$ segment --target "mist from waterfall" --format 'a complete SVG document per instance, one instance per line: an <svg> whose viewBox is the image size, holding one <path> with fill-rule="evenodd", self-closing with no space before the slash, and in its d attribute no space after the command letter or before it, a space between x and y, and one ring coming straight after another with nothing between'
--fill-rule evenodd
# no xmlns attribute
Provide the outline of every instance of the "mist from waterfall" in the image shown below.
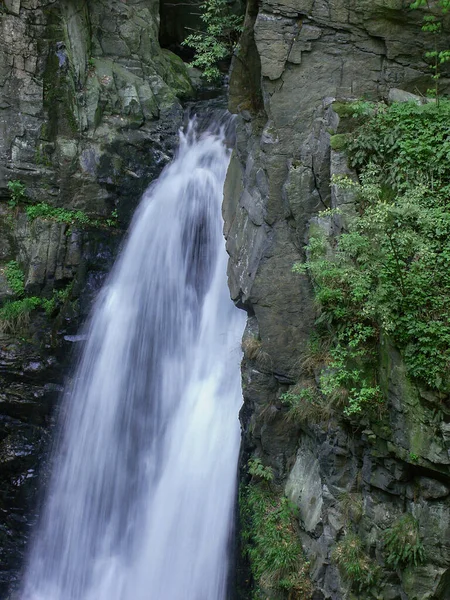
<svg viewBox="0 0 450 600"><path fill-rule="evenodd" d="M226 278L226 255L222 233L221 205L224 180L229 159L223 132L198 133L193 122L182 136L177 156L145 194L134 218L125 247L96 303L87 331L87 341L71 387L64 399L60 438L43 513L34 536L19 598L23 600L225 600L229 570L229 546L235 496L236 470L240 438L238 413L241 402L240 379L240 340L246 316L230 302Z"/></svg>

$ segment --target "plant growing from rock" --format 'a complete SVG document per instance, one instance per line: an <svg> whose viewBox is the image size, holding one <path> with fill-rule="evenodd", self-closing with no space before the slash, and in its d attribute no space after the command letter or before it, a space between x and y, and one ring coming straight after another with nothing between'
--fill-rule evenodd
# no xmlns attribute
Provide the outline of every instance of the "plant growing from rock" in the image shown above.
<svg viewBox="0 0 450 600"><path fill-rule="evenodd" d="M20 297L24 295L24 274L17 261L10 261L5 268L5 276L8 284L16 296Z"/></svg>
<svg viewBox="0 0 450 600"><path fill-rule="evenodd" d="M354 523L359 523L364 513L363 497L361 493L353 491L345 491L340 493L338 499L344 517L347 523L353 522Z"/></svg>
<svg viewBox="0 0 450 600"><path fill-rule="evenodd" d="M358 535L352 532L348 532L336 545L332 553L332 560L337 564L342 575L346 580L350 582L354 590L361 593L377 585L379 579L380 569L373 559L371 559L365 550L361 539Z"/></svg>
<svg viewBox="0 0 450 600"><path fill-rule="evenodd" d="M284 594L291 600L308 600L312 594L312 587L308 572L309 564L305 559L297 531L294 513L294 508L286 497L277 495L263 482L251 483L240 490L240 510L242 526L242 539L244 554L248 557L255 586L255 598L277 596Z"/></svg>
<svg viewBox="0 0 450 600"><path fill-rule="evenodd" d="M43 309L49 318L57 309L59 309L69 301L72 290L73 284L71 283L61 290L54 290L51 298L43 298L35 296L31 296L12 301L7 301L0 309L0 332L15 334L19 333L29 325L30 319L32 312L38 309Z"/></svg>
<svg viewBox="0 0 450 600"><path fill-rule="evenodd" d="M381 107L370 115L353 133L347 149L350 165L359 171L360 183L346 180L341 183L355 191L355 213L337 239L330 241L319 227L312 227L306 262L293 268L298 272L308 272L313 282L318 310L317 331L329 344L328 355L319 377L320 392L350 417L375 413L382 407L383 393L377 381L379 336L390 338L402 353L409 375L444 394L450 392L450 204L450 141L448 134L450 102L442 100L439 108L434 103L421 106L411 103ZM336 177L333 185L341 185Z"/></svg>
<svg viewBox="0 0 450 600"><path fill-rule="evenodd" d="M432 78L435 83L434 89L427 90L428 94L435 97L438 105L440 101L439 84L441 77L441 66L450 60L450 49L440 50L438 47L438 42L442 34L442 21L434 15L425 15L423 19L422 31L433 34L433 49L425 53L425 57L432 60L430 67L433 73ZM437 3L444 16L450 9L450 0L439 0ZM428 0L415 0L409 7L415 9L426 6L429 8L430 4Z"/></svg>
<svg viewBox="0 0 450 600"><path fill-rule="evenodd" d="M6 302L0 309L0 332L5 333L17 333L24 329L29 324L31 313L41 305L43 299L36 297L29 297L19 300Z"/></svg>
<svg viewBox="0 0 450 600"><path fill-rule="evenodd" d="M287 406L287 411L286 416L289 421L299 423L318 423L328 419L332 412L332 406L328 403L325 400L315 387L309 386L298 385L293 387L290 391L283 393L280 398L281 402Z"/></svg>
<svg viewBox="0 0 450 600"><path fill-rule="evenodd" d="M385 531L384 539L386 562L389 566L394 568L410 566L417 566L425 560L425 553L423 544L420 538L419 525L418 521L411 514L407 514L395 521L390 528Z"/></svg>
<svg viewBox="0 0 450 600"><path fill-rule="evenodd" d="M265 351L263 349L261 340L257 339L256 337L250 336L245 339L242 343L242 349L246 358L256 362L260 368L265 369L270 369L272 362L269 354Z"/></svg>
<svg viewBox="0 0 450 600"><path fill-rule="evenodd" d="M19 203L27 200L26 189L24 184L19 180L10 180L7 185L9 192L10 190L11 197L9 203L12 208L16 207Z"/></svg>
<svg viewBox="0 0 450 600"><path fill-rule="evenodd" d="M266 482L271 482L273 479L273 471L271 467L264 466L260 458L251 458L248 463L248 470L249 474L256 478Z"/></svg>
<svg viewBox="0 0 450 600"><path fill-rule="evenodd" d="M28 206L26 208L26 213L29 219L32 220L39 218L50 220L60 223L64 223L84 227L90 225L98 225L98 222L91 219L87 214L80 210L71 210L60 207L54 207L44 202L42 202L37 204Z"/></svg>
<svg viewBox="0 0 450 600"><path fill-rule="evenodd" d="M205 31L199 31L191 34L183 41L183 45L190 47L196 52L191 65L200 69L204 78L209 82L220 81L221 75L218 65L219 62L230 57L238 41L239 36L243 29L243 16L233 14L227 0L206 0L200 4L201 19L205 25Z"/></svg>

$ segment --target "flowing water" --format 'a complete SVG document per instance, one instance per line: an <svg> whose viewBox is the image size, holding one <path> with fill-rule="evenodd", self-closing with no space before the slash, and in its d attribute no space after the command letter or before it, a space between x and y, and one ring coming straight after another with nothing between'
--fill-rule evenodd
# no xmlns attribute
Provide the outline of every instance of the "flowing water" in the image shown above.
<svg viewBox="0 0 450 600"><path fill-rule="evenodd" d="M21 600L223 600L227 595L228 551L234 501L239 437L238 412L240 405L239 341L246 317L230 302L226 279L226 256L222 234L221 205L223 185L229 158L222 133L197 134L193 125L181 139L177 157L145 195L135 217L126 246L94 308L83 355L75 375L73 388L65 399L65 421L43 515L32 547L20 596Z"/></svg>

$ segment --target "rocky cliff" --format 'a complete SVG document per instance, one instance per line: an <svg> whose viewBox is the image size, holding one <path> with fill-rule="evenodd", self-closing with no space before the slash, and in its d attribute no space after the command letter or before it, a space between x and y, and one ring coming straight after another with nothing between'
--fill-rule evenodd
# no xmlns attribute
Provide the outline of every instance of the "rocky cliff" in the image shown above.
<svg viewBox="0 0 450 600"><path fill-rule="evenodd" d="M224 211L227 247L230 254L229 279L232 297L249 312L248 324L244 338L243 387L245 403L241 415L243 432L242 480L248 482L247 462L250 457L252 482L268 480L276 495L286 494L297 507L296 524L316 599L370 598L421 600L450 598L450 447L448 402L419 387L408 378L400 354L386 342L379 342L380 374L387 400L386 414L376 422L349 423L337 410L325 418L289 420L281 396L297 385L316 386L319 366L311 363L310 345L316 314L312 288L307 275L292 275L292 265L303 260L311 222L318 224L332 234L331 225L317 219L317 212L346 202L330 186L330 176L350 174L343 153L330 147L330 136L343 129L336 103L359 99L384 100L394 88L419 93L429 87L429 69L423 58L430 40L420 31L422 15L401 0L354 1L350 0L265 0L248 4L245 29L233 66L230 87L230 109L238 114L237 142L226 181ZM423 544L426 559L416 566L387 565L385 549L386 535L400 531L410 518L417 529L410 534ZM369 573L369 563L375 565L376 582L357 592L358 576L339 569L337 551L344 552L347 539L347 549L362 557L358 567ZM262 598L311 597L282 591L284 581L275 593L268 577L253 582Z"/></svg>
<svg viewBox="0 0 450 600"><path fill-rule="evenodd" d="M37 473L42 454L47 446L55 399L61 391L79 326L112 263L123 232L144 189L171 157L183 115L180 99L191 96L192 90L185 66L179 57L159 47L159 3L151 0L4 0L0 5L0 280L1 303L15 302L10 318L2 320L0 345L0 597L4 597L9 584L18 574L32 509L36 502ZM11 263L17 278L23 280L14 286Z"/></svg>

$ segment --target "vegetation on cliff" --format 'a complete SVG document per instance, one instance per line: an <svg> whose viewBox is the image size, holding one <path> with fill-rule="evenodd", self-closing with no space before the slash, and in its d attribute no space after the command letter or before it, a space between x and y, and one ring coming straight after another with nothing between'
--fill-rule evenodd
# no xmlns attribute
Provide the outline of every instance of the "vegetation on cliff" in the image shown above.
<svg viewBox="0 0 450 600"><path fill-rule="evenodd" d="M183 45L190 47L196 52L191 65L200 69L205 79L209 82L219 81L221 77L221 72L218 65L222 61L230 57L243 30L243 16L234 14L227 0L205 0L200 6L202 20L205 25L205 31L194 32L184 40Z"/></svg>
<svg viewBox="0 0 450 600"><path fill-rule="evenodd" d="M347 177L336 179L332 182L353 192L356 212L348 218L341 234L331 244L320 227L313 228L307 250L307 263L295 267L295 271L308 271L314 283L320 315L316 324L321 336L330 340L327 365L320 378L321 390L326 397L342 400L347 414L359 413L366 407L371 408L383 399L378 385L377 352L380 336L388 336L401 351L411 376L444 395L450 391L450 213L449 209L450 183L448 123L450 118L450 103L441 101L440 106L430 103L422 106L412 103L373 106L372 113L352 134L346 145L349 163L360 173L360 183Z"/></svg>
<svg viewBox="0 0 450 600"><path fill-rule="evenodd" d="M244 554L249 561L254 584L253 598L280 597L279 594L285 594L292 600L306 600L311 597L312 587L308 572L309 563L305 560L297 529L295 514L296 508L284 495L277 492L274 484L272 487L273 474L271 469L263 465L260 459L252 459L249 463L249 473L253 478L247 486L242 486L240 494L241 536Z"/></svg>

